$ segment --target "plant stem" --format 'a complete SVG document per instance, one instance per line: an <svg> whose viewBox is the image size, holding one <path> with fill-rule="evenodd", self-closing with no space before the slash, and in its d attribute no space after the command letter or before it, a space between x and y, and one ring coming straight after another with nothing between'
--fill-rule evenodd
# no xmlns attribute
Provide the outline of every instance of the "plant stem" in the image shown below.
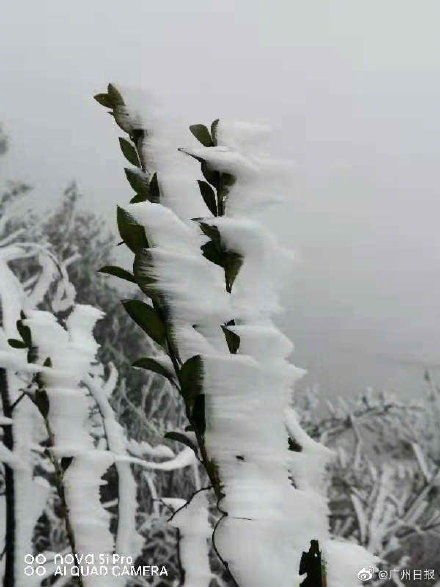
<svg viewBox="0 0 440 587"><path fill-rule="evenodd" d="M192 418L192 416L189 409L187 407L186 412L187 419L192 427L193 427L200 452L200 457L203 465L213 487L217 500L222 496L220 482L213 468L207 452L203 436L197 429ZM166 334L168 354L173 364L176 377L180 385L180 369L181 363L178 352L171 338L168 333L168 328L166 328L167 333ZM164 323L168 326L164 318L163 313L157 303L153 299L153 306L160 316L164 319Z"/></svg>
<svg viewBox="0 0 440 587"><path fill-rule="evenodd" d="M220 482L216 473L208 456L203 436L197 429L194 424L189 408L186 413L189 423L193 427L200 452L201 459L206 472L214 489L217 499L221 498L222 495L220 486ZM166 337L168 353L173 365L176 377L180 384L180 378L179 376L181 364L178 351L169 334L169 328L165 314L157 301L152 298L152 303L154 308L163 321L166 327ZM130 137L134 144L141 166L142 171L148 175L148 171L143 153L143 140L147 134L146 130L138 131L136 135L131 135Z"/></svg>
<svg viewBox="0 0 440 587"><path fill-rule="evenodd" d="M61 506L62 516L64 520L66 529L66 533L70 548L74 557L76 553L76 548L74 534L70 519L69 510L65 497L65 493L63 481L63 470L57 458L52 453L51 449L54 445L54 436L48 418L44 418L45 425L49 440L49 447L47 451L48 456L54 468L56 490L61 502ZM83 585L82 577L79 575L74 578L78 585L82 587Z"/></svg>
<svg viewBox="0 0 440 587"><path fill-rule="evenodd" d="M15 499L14 472L11 466L5 463L5 499L6 515L5 544L4 548L5 562L3 587L13 587L15 574ZM8 388L6 370L0 367L0 392L3 408L3 413L6 418L12 418L12 411ZM3 442L6 448L13 452L13 432L11 424L4 427Z"/></svg>
<svg viewBox="0 0 440 587"><path fill-rule="evenodd" d="M209 457L207 452L203 435L197 428L191 414L190 407L186 405L186 416L191 426L195 433L197 443L200 453L200 458L214 490L218 502L222 498L221 483L218 477L216 469ZM169 321L159 302L151 297L154 309L164 322L166 331L166 344L169 357L171 359L177 380L181 387L180 372L182 362L180 359L178 350L170 334L170 326ZM134 144L142 170L145 174L150 175L148 171L143 153L143 141L148 132L144 130L139 130L129 136ZM221 195L218 195L218 202L219 212L224 213L224 208ZM236 583L224 560L220 559L223 564L235 583Z"/></svg>

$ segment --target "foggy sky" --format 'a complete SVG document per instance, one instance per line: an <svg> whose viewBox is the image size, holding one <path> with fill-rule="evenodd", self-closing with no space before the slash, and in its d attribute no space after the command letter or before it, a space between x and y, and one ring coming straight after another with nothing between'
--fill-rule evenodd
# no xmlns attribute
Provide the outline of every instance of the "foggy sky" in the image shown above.
<svg viewBox="0 0 440 587"><path fill-rule="evenodd" d="M310 370L309 382L319 382L334 392L361 389L368 385L409 390L421 380L424 364L440 364L440 246L438 169L440 42L438 32L440 6L436 0L371 0L367 2L311 0L214 0L112 1L7 0L2 3L0 27L1 70L0 117L12 139L11 151L3 165L2 177L25 179L35 186L35 203L53 200L73 177L87 196L84 205L100 210L112 223L115 202L126 202L128 194L113 125L90 97L112 81L148 89L157 94L168 110L188 123L209 122L217 117L266 119L276 128L274 146L278 155L294 160L295 184L287 204L271 212L268 221L286 245L294 247L298 259L284 297L288 309L281 322L297 345L296 363Z"/></svg>

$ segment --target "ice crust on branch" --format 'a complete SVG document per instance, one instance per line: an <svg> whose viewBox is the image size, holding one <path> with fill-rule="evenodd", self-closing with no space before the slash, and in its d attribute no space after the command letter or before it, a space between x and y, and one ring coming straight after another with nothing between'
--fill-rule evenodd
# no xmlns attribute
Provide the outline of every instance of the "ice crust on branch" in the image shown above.
<svg viewBox="0 0 440 587"><path fill-rule="evenodd" d="M9 463L13 472L14 499L12 517L14 533L14 543L6 546L14 551L13 580L17 587L24 587L28 578L23 575L23 557L32 550L33 529L42 510L50 489L45 480L34 478L35 454L31 449L44 438L42 427L36 419L34 406L26 398L16 404L12 416L13 451L6 450L2 457L11 458ZM31 304L22 285L10 265L11 262L26 256L35 256L40 249L31 245L23 247L7 238L7 246L0 247L0 292L1 314L0 343L0 368L6 369L6 389L2 390L11 406L18 401L22 392L23 382L16 371L26 370L26 351L22 349L11 349L6 339L18 337L17 324L22 309L28 309ZM8 217L5 213L0 222L3 230ZM43 276L45 288L49 286L48 280ZM42 255L37 255L38 261L42 261ZM10 491L10 487L6 487L6 491ZM44 290L39 288L40 293Z"/></svg>
<svg viewBox="0 0 440 587"><path fill-rule="evenodd" d="M115 458L110 452L96 449L90 432L89 421L91 399L82 383L95 359L98 346L93 337L92 330L97 320L102 317L102 312L88 305L76 305L70 315L65 330L49 312L35 310L30 312L25 322L32 332L33 341L38 350L38 359L41 364L49 357L52 367L41 374L49 402L48 420L53 434L53 453L57 458L74 457L63 476L65 495L75 539L75 547L78 554L99 553L113 553L114 544L110 529L110 518L100 501L100 487L103 483L102 477ZM108 577L84 576L84 584L88 586L110 584L117 584L117 580Z"/></svg>
<svg viewBox="0 0 440 587"><path fill-rule="evenodd" d="M115 543L115 552L121 555L136 557L142 550L143 540L136 530L137 498L137 487L129 463L120 461L117 457L126 457L128 444L125 432L121 425L117 422L115 415L108 398L113 388L105 389L109 382L105 382L98 376L85 375L84 380L92 395L100 411L109 449L115 458L115 465L118 476L118 519ZM112 375L116 374L113 387L117 381L117 372L111 364L112 371L109 379L111 384Z"/></svg>
<svg viewBox="0 0 440 587"><path fill-rule="evenodd" d="M187 144L188 136L184 125L181 125L175 120L150 96L146 106L145 101L145 96L139 94L132 88L125 88L124 93L124 99L133 118L142 121L142 127L148 131L142 142L141 151L148 170L152 173L157 172L162 199L165 206L173 211L181 218L190 218L200 217L206 215L206 209L200 196L197 184L194 180L194 163L188 158L182 157L177 148L183 144Z"/></svg>
<svg viewBox="0 0 440 587"><path fill-rule="evenodd" d="M208 502L205 490L196 493L189 502L174 514L171 521L172 526L179 530L179 553L182 566L185 571L185 579L182 587L207 587L213 577L210 569L209 560L209 544L212 532L208 519Z"/></svg>
<svg viewBox="0 0 440 587"><path fill-rule="evenodd" d="M275 315L280 312L279 289L291 262L291 255L283 249L257 216L273 203L283 201L291 179L286 163L273 160L266 154L268 127L240 122L218 123L214 135L203 129L203 145L212 141L212 146L185 147L180 150L200 163L207 182L211 172L216 172L216 213L221 214L219 200L225 209L222 217L207 217L207 208L200 214L194 213L193 194L187 189L195 168L175 159L169 124L150 116L144 120L147 131L142 150L146 165L150 162L152 172L158 172L161 189L161 204L142 202L125 209L145 230L150 248L137 254L134 275L148 284L144 291L163 300L172 323L172 332L183 361L195 355L202 358L206 429L204 436L207 453L215 464L221 486L220 509L228 514L219 521L214 534L215 544L240 587L266 587L271 584L298 587L303 579L299 574L301 556L313 539L326 546L324 554L330 569L340 564L329 540L327 501L315 486L323 480L323 470L330 456L329 451L308 437L299 425L291 404L292 384L304 373L288 360L294 346L273 322ZM192 218L196 217L217 231L225 254L234 253L243 261L226 292L224 269L206 260L199 248L208 241ZM231 354L222 336L221 326L225 326L239 337L238 354ZM204 529L198 529L199 509L194 515L194 544L204 540ZM185 569L192 573L195 562L182 560ZM197 501L192 500L184 515L189 516ZM288 450L290 436L299 452ZM339 587L340 583L332 579L328 587ZM205 575L200 585L209 585L209 578ZM351 585L356 585L356 577L350 574ZM362 560L371 560L367 552ZM344 582L349 577L341 571ZM349 557L351 546L345 545Z"/></svg>
<svg viewBox="0 0 440 587"><path fill-rule="evenodd" d="M230 320L233 316L230 296L224 289L224 273L222 268L210 262L202 256L200 248L207 240L195 223L187 224L163 205L145 202L130 205L125 208L145 230L152 246L142 254L136 262L137 276L154 279L149 289L161 295L164 299L171 317L175 337L184 360L196 354L213 352L217 336L205 338L199 331L212 328L221 334L219 325ZM197 323L197 330L192 327Z"/></svg>
<svg viewBox="0 0 440 587"><path fill-rule="evenodd" d="M206 224L217 227L226 249L240 254L243 259L243 264L235 280L231 295L235 318L246 320L258 321L280 312L279 293L280 285L284 284L284 276L288 274L292 266L293 255L278 244L274 235L267 230L261 222L247 218L236 218L223 217L206 220Z"/></svg>

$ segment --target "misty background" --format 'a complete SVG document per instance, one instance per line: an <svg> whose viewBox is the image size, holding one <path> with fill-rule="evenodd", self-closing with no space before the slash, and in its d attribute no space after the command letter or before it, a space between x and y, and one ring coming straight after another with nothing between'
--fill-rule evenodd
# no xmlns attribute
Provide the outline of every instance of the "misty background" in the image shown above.
<svg viewBox="0 0 440 587"><path fill-rule="evenodd" d="M11 149L2 162L2 177L24 180L34 186L35 207L55 200L73 178L86 195L82 205L101 212L113 229L115 203L127 201L128 191L114 129L92 97L110 81L151 91L171 114L182 118L182 124L209 122L217 117L267 120L275 128L274 151L293 162L296 180L287 204L273 210L268 220L283 242L297 251L297 259L285 297L286 314L279 319L285 331L296 342L296 363L310 371L305 383L316 383L333 393L353 393L369 386L408 393L419 388L425 367L435 370L440 361L440 244L438 186L439 162L440 42L438 32L440 5L434 0L375 0L365 3L349 0L265 1L147 0L78 2L3 0L0 20L1 74L0 119L11 139Z"/></svg>

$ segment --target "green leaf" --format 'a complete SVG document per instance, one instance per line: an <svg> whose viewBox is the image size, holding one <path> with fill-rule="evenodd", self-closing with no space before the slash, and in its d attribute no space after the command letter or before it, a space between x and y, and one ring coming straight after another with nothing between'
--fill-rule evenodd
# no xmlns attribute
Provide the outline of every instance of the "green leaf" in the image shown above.
<svg viewBox="0 0 440 587"><path fill-rule="evenodd" d="M204 222L199 221L199 225L204 234L205 234L211 239L210 242L204 244L201 248L203 254L208 260L224 268L227 290L230 291L234 282L243 263L243 256L240 254L233 251L229 251L224 248L221 239L221 235L217 227Z"/></svg>
<svg viewBox="0 0 440 587"><path fill-rule="evenodd" d="M149 189L148 178L146 174L138 169L134 170L129 168L125 168L124 170L128 181L133 189L136 193L136 196L129 203L135 203L148 200L149 198Z"/></svg>
<svg viewBox="0 0 440 587"><path fill-rule="evenodd" d="M219 119L217 119L213 121L211 125L211 134L214 146L217 146L217 128L219 123Z"/></svg>
<svg viewBox="0 0 440 587"><path fill-rule="evenodd" d="M163 348L166 349L166 327L154 308L138 300L123 300L122 303L125 309L132 319L147 333L150 338Z"/></svg>
<svg viewBox="0 0 440 587"><path fill-rule="evenodd" d="M169 431L164 435L164 439L165 438L182 443L191 448L196 454L197 452L197 447L192 441L192 440L182 433L173 431Z"/></svg>
<svg viewBox="0 0 440 587"><path fill-rule="evenodd" d="M189 126L190 130L195 137L200 143L206 147L210 147L214 145L212 138L206 126L202 124L197 124Z"/></svg>
<svg viewBox="0 0 440 587"><path fill-rule="evenodd" d="M138 194L137 194L130 199L130 204L132 204L146 201L146 199L142 196Z"/></svg>
<svg viewBox="0 0 440 587"><path fill-rule="evenodd" d="M46 418L49 412L49 400L46 391L42 389L37 389L34 398L34 402L43 417Z"/></svg>
<svg viewBox="0 0 440 587"><path fill-rule="evenodd" d="M206 161L201 160L201 170L203 175L208 183L212 185L217 189L219 189L221 183L220 178L220 174L218 171L211 169Z"/></svg>
<svg viewBox="0 0 440 587"><path fill-rule="evenodd" d="M301 446L294 438L289 437L288 440L288 450L296 452L300 452L302 451L302 447Z"/></svg>
<svg viewBox="0 0 440 587"><path fill-rule="evenodd" d="M154 173L151 179L149 186L150 198L149 198L152 203L159 203L160 201L160 190L158 180L157 173Z"/></svg>
<svg viewBox="0 0 440 587"><path fill-rule="evenodd" d="M73 457L62 457L60 461L60 466L63 472L64 473L65 473L68 467L69 467L73 460Z"/></svg>
<svg viewBox="0 0 440 587"><path fill-rule="evenodd" d="M144 369L151 371L164 377L168 379L172 385L176 385L174 373L168 369L158 361L153 358L141 358L137 360L131 366Z"/></svg>
<svg viewBox="0 0 440 587"><path fill-rule="evenodd" d="M101 93L94 96L94 99L101 105L108 108L113 108L113 103L111 99L108 94L102 93Z"/></svg>
<svg viewBox="0 0 440 587"><path fill-rule="evenodd" d="M210 238L213 243L217 246L220 251L221 249L221 238L220 233L218 227L202 221L203 222L199 222L199 225L204 234Z"/></svg>
<svg viewBox="0 0 440 587"><path fill-rule="evenodd" d="M201 249L204 257L210 261L218 265L223 268L224 264L224 260L222 252L218 248L213 241L209 241L202 246Z"/></svg>
<svg viewBox="0 0 440 587"><path fill-rule="evenodd" d="M23 323L23 319L19 319L21 320L17 320L16 324L17 330L26 346L29 347L33 344L32 343L31 331L29 327L24 325Z"/></svg>
<svg viewBox="0 0 440 587"><path fill-rule="evenodd" d="M236 177L232 174L224 172L221 175L222 182L223 186L230 187L234 185L236 181Z"/></svg>
<svg viewBox="0 0 440 587"><path fill-rule="evenodd" d="M137 283L133 275L128 271L124 269L117 266L104 266L98 270L99 273L108 274L125 280L133 283Z"/></svg>
<svg viewBox="0 0 440 587"><path fill-rule="evenodd" d="M120 235L127 246L135 253L142 248L148 248L149 244L145 233L145 229L126 211L118 206L117 209L117 223Z"/></svg>
<svg viewBox="0 0 440 587"><path fill-rule="evenodd" d="M142 128L133 128L130 134L130 137L136 145L139 141L142 141L147 135L148 134L146 130Z"/></svg>
<svg viewBox="0 0 440 587"><path fill-rule="evenodd" d="M204 234L210 238L211 240L203 245L201 248L203 255L210 261L224 268L224 252L222 248L220 232L216 226L213 226L204 222L199 222L199 225Z"/></svg>
<svg viewBox="0 0 440 587"><path fill-rule="evenodd" d="M211 213L215 216L217 216L217 205L215 193L210 184L202 180L198 180L198 183L201 194L204 201Z"/></svg>
<svg viewBox="0 0 440 587"><path fill-rule="evenodd" d="M228 345L229 352L232 354L236 354L239 348L240 344L240 338L236 333L232 331L228 328L226 326L222 325L221 327L224 333L227 345Z"/></svg>
<svg viewBox="0 0 440 587"><path fill-rule="evenodd" d="M140 163L138 155L136 150L134 146L126 139L122 137L119 137L119 142L121 150L126 159L133 165L140 168Z"/></svg>
<svg viewBox="0 0 440 587"><path fill-rule="evenodd" d="M158 290L153 285L157 282L154 275L154 265L152 256L149 250L144 248L138 251L135 256L133 266L133 271L136 282L144 293L150 297L153 297L159 294Z"/></svg>
<svg viewBox="0 0 440 587"><path fill-rule="evenodd" d="M187 405L191 405L195 399L203 390L203 363L200 355L195 355L186 361L182 366L180 370L179 377L181 388L181 393Z"/></svg>
<svg viewBox="0 0 440 587"><path fill-rule="evenodd" d="M200 394L195 397L192 413L192 420L194 425L196 429L200 434L204 434L206 429L205 408L205 394Z"/></svg>
<svg viewBox="0 0 440 587"><path fill-rule="evenodd" d="M109 84L107 89L109 98L111 101L113 106L111 107L121 106L125 104L121 94L118 90L113 84Z"/></svg>
<svg viewBox="0 0 440 587"><path fill-rule="evenodd" d="M238 253L227 251L224 256L224 262L225 276L227 284L228 292L231 289L241 267L243 263L243 257Z"/></svg>
<svg viewBox="0 0 440 587"><path fill-rule="evenodd" d="M178 152L182 152L198 161L198 162L203 163L205 162L205 159L201 157L200 156L188 151L184 148L178 148Z"/></svg>
<svg viewBox="0 0 440 587"><path fill-rule="evenodd" d="M27 344L21 340L11 338L8 339L8 344L12 347L18 349L20 349L27 348Z"/></svg>

